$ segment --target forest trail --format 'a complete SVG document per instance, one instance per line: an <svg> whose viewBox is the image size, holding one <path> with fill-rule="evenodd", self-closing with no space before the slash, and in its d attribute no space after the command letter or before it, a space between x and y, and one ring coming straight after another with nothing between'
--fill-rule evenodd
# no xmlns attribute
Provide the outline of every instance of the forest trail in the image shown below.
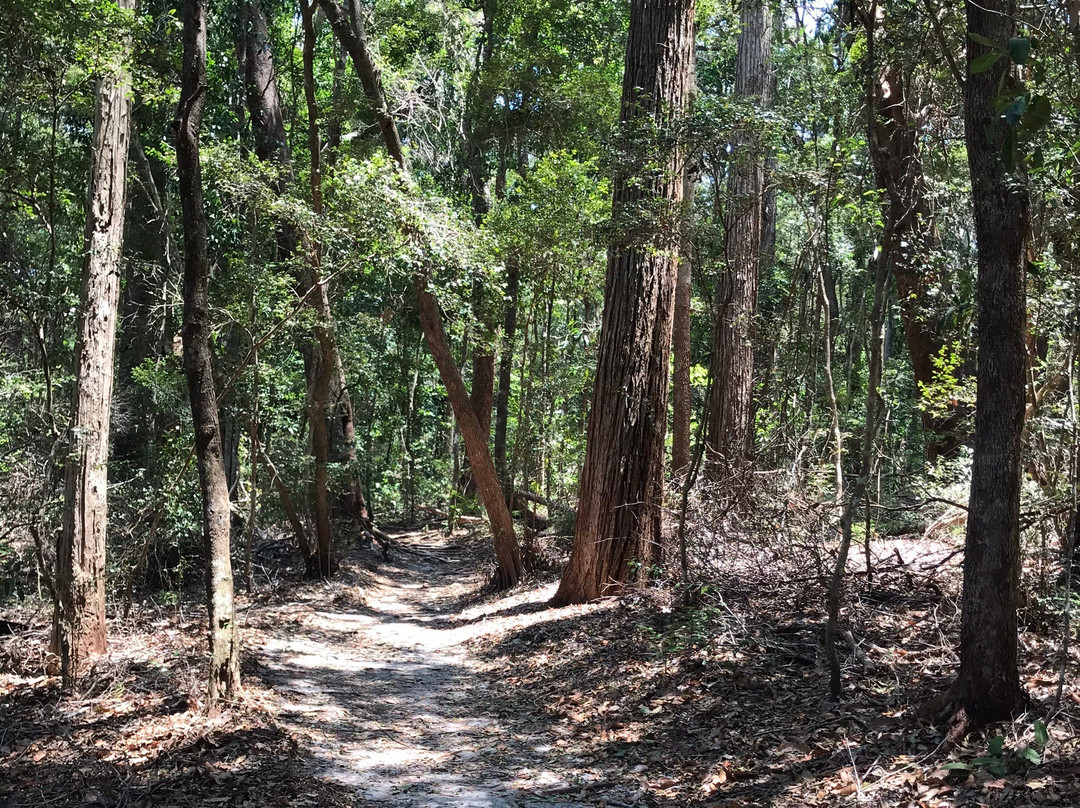
<svg viewBox="0 0 1080 808"><path fill-rule="evenodd" d="M328 587L328 597L298 618L292 608L277 621L272 613L263 613L263 642L256 652L261 678L282 696L280 719L309 748L320 776L357 789L362 805L404 808L524 808L544 806L562 808L611 804L605 801L569 802L569 793L589 788L590 773L575 771L553 745L556 738L530 732L530 717L502 715L491 694L481 661L469 651L468 641L550 616L553 611L541 608L550 586L514 598L461 607L483 582L469 553L449 542L437 531L397 537L402 549L395 552L393 561L379 563L370 580L345 595Z"/></svg>

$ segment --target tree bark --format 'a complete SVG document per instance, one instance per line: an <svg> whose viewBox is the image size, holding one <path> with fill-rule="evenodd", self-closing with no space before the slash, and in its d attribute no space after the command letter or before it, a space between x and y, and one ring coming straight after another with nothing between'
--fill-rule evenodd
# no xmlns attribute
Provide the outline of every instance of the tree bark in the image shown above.
<svg viewBox="0 0 1080 808"><path fill-rule="evenodd" d="M207 93L207 66L206 43L207 0L185 0L183 7L183 57L181 95L175 123L178 179L182 206L184 239L183 320L183 357L193 421L197 461L203 505L210 660L208 694L209 709L214 710L221 699L232 700L239 690L239 640L233 603L233 579L230 554L230 511L215 393L210 340L212 328L208 297L209 268L207 220L205 215L199 151L199 140Z"/></svg>
<svg viewBox="0 0 1080 808"><path fill-rule="evenodd" d="M57 551L57 601L54 622L55 644L59 652L64 689L73 690L106 646L105 599L105 570L109 441L117 315L120 290L120 269L124 230L131 106L131 79L124 64L131 44L125 41L116 66L101 78L97 91L80 303L79 331L75 356L75 383L69 432L70 446L66 465L62 528ZM134 0L116 0L120 10L134 10Z"/></svg>
<svg viewBox="0 0 1080 808"><path fill-rule="evenodd" d="M508 497L512 489L507 460L508 419L514 348L517 326L517 313L520 277L520 271L516 261L512 255L508 260L507 275L507 300L504 313L504 319L498 370L498 390L495 407L494 446L495 462L501 482Z"/></svg>
<svg viewBox="0 0 1080 808"><path fill-rule="evenodd" d="M490 521L498 566L495 578L496 588L504 588L515 585L521 577L521 558L512 520L488 447L487 434L482 428L458 369L448 348L449 342L442 324L438 303L432 295L421 287L417 289L421 324L433 358L442 378L463 438L476 484Z"/></svg>
<svg viewBox="0 0 1080 808"><path fill-rule="evenodd" d="M765 158L762 139L756 127L737 132L732 150L733 164L730 170L728 187L729 205L726 245L726 266L718 278L716 298L717 309L714 337L713 379L706 424L706 442L714 456L729 464L738 464L746 457L752 429L751 419L753 387L753 337L761 256ZM756 102L764 109L770 104L772 82L770 74L772 29L769 7L763 0L747 0L741 8L735 84L735 96Z"/></svg>
<svg viewBox="0 0 1080 808"><path fill-rule="evenodd" d="M694 58L694 0L632 0L620 118L629 141L651 140L652 154L641 155L614 178L613 215L618 231L609 249L601 335L576 524L571 556L552 604L578 603L618 591L630 578L634 568L645 573L656 558L660 544L661 504L675 279L679 246L673 225L679 215L683 194L681 149L661 145L655 130L666 130L685 113L691 92Z"/></svg>
<svg viewBox="0 0 1080 808"><path fill-rule="evenodd" d="M935 310L932 294L935 270L927 259L939 251L940 246L921 162L919 129L908 107L903 76L895 66L890 66L875 80L874 103L875 116L870 132L870 151L878 186L885 192L885 229L893 234L889 257L895 281L905 339L915 380L920 389L934 383L934 360L945 343L943 322ZM927 441L927 460L954 455L961 442L957 429L961 414L956 410L943 418L923 409L921 418Z"/></svg>
<svg viewBox="0 0 1080 808"><path fill-rule="evenodd" d="M691 437L690 432L692 407L691 364L691 345L692 261L693 257L692 246L688 237L683 234L676 278L672 346L673 358L672 381L672 436L671 473L676 476L689 466L691 457ZM688 170L684 172L683 185L684 205L688 208L692 205L694 181Z"/></svg>
<svg viewBox="0 0 1080 808"><path fill-rule="evenodd" d="M474 353L472 364L472 383L470 393L470 400L486 442L490 438L491 430L495 372L495 354L488 350L478 354Z"/></svg>
<svg viewBox="0 0 1080 808"><path fill-rule="evenodd" d="M519 580L521 573L520 553L508 505L499 486L487 440L482 431L460 373L453 361L447 336L441 322L438 304L426 287L427 279L420 274L415 280L422 329L445 386L464 440L479 492L490 522L498 565L494 582L497 588L511 587ZM362 25L352 25L345 11L335 0L318 0L339 41L349 54L375 114L388 151L402 176L408 175L408 164L396 122L388 110L379 74L367 45Z"/></svg>
<svg viewBox="0 0 1080 808"><path fill-rule="evenodd" d="M965 548L959 673L951 691L955 703L977 724L1006 719L1026 702L1019 684L1017 611L1020 603L1020 537L1021 441L1025 406L1026 324L1024 245L1029 219L1028 196L1022 185L1007 173L1001 159L1005 129L994 108L1000 83L1009 83L1010 60L1003 58L983 73L971 72L972 62L989 50L968 37L968 71L964 94L966 140L972 184L978 256L977 303L978 362L974 450ZM1013 0L967 0L967 32L1003 45L1015 34L1016 7Z"/></svg>

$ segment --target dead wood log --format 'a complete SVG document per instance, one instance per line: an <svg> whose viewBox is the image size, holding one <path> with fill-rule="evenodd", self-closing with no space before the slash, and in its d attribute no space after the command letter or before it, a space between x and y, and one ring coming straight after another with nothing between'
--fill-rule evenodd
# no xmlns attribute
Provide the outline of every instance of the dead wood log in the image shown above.
<svg viewBox="0 0 1080 808"><path fill-rule="evenodd" d="M440 519L447 520L453 519L458 522L466 524L477 524L486 522L483 518L469 515L452 515L447 512L431 506L423 505L416 505L417 509L433 515Z"/></svg>
<svg viewBox="0 0 1080 808"><path fill-rule="evenodd" d="M575 509L558 502L527 491L516 490L514 494L515 501L519 499L535 503L547 507L551 511L558 511L571 514L576 513Z"/></svg>

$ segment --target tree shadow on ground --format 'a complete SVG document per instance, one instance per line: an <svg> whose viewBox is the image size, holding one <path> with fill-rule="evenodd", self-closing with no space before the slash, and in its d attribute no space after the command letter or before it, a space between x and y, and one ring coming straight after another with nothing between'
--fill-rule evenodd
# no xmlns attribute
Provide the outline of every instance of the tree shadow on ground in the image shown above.
<svg viewBox="0 0 1080 808"><path fill-rule="evenodd" d="M282 728L237 709L218 719L209 719L195 711L178 710L176 701L164 693L149 694L142 705L134 708L116 696L77 703L63 701L54 682L42 687L21 687L6 696L0 714L0 803L7 808L40 808L44 806L221 806L240 808L250 806L347 806L356 802L350 791L311 778L298 745ZM101 711L125 710L112 715Z"/></svg>
<svg viewBox="0 0 1080 808"><path fill-rule="evenodd" d="M836 805L857 796L862 803L882 806L946 804L935 799L947 794L951 805L1003 805L1071 802L1076 792L1066 737L1045 765L1035 768L1021 757L1023 738L1009 741L1004 759L1005 777L982 766L946 771L941 766L958 761L968 765L986 750L986 736L976 736L957 749L947 747L942 729L920 723L914 711L948 684L955 672L951 635L955 627L950 605L935 591L907 592L895 581L897 597L854 599L844 625L860 627L854 640L867 664L847 646L839 648L844 664L844 692L839 703L829 702L820 613L764 609L753 597L735 608L721 597L710 607L680 608L665 614L641 602L514 630L481 651L495 673L497 699L508 715L538 715L563 744L599 770L605 781L636 785L649 804L728 806ZM1032 727L1032 717L1020 720L1009 732Z"/></svg>

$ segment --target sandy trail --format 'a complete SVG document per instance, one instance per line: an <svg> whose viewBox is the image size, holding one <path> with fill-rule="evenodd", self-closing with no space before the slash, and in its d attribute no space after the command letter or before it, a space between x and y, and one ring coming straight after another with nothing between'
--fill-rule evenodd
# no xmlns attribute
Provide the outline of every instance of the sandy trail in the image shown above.
<svg viewBox="0 0 1080 808"><path fill-rule="evenodd" d="M504 715L493 697L488 675L467 645L469 640L560 617L559 610L542 609L551 587L537 588L508 600L489 602L460 611L462 597L476 590L481 582L470 559L435 532L398 538L402 544L420 554L397 552L393 562L380 562L371 582L343 596L328 596L298 618L292 606L289 617L264 623L265 642L257 655L261 677L284 697L281 718L313 751L321 775L356 788L362 805L402 808L506 808L603 806L623 804L601 795L595 775L560 747L549 723L527 716Z"/></svg>

